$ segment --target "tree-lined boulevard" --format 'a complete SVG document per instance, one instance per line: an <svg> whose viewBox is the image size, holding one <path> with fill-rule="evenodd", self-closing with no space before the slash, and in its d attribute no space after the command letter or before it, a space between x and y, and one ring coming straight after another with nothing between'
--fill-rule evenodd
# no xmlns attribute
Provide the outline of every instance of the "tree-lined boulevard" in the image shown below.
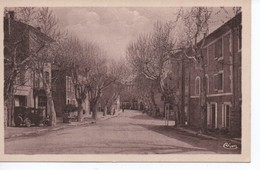
<svg viewBox="0 0 260 170"><path fill-rule="evenodd" d="M133 21L124 21L119 17L113 22L98 8L86 8L86 10L75 8L21 7L17 8L5 8L4 24L5 28L4 51L4 104L5 132L11 129L33 128L44 129L55 129L58 125L57 120L65 124L67 128L24 136L5 138L5 154L97 154L101 153L114 154L187 154L241 154L241 107L242 103L241 78L242 38L241 7L211 7L167 8L168 12L173 10L168 19L161 17L155 21L152 17L152 13L157 14L152 7L149 12L142 8L108 8L108 13L124 12L134 17ZM119 45L121 37L116 34L109 35L109 30L106 36L100 36L99 31L107 27L112 27L112 31L122 34L126 32L130 37L122 36L127 42L123 46ZM84 33L80 34L75 33L86 23L95 28L95 36ZM141 17L142 11L144 16L151 19L149 29L142 29L138 26L146 23L145 17ZM95 37L115 46L114 52L110 49L106 49L102 41L95 41ZM62 21L55 15L62 11L68 11L72 12L72 18L60 14ZM100 120L97 115L112 116L106 120ZM117 54L117 50L125 52L118 58L112 54ZM118 42L109 41L112 36L119 37ZM231 139L237 138L239 145L230 143ZM75 23L68 20L76 20L86 13L81 20ZM69 127L71 122L81 125ZM116 25L120 26L121 32L116 31ZM67 25L75 25L75 31ZM79 10L80 15L74 13ZM120 112L118 116L114 115Z"/></svg>
<svg viewBox="0 0 260 170"><path fill-rule="evenodd" d="M50 132L43 134L24 137L13 138L5 140L5 153L10 154L198 154L231 153L235 154L240 152L240 148L235 150L224 149L223 144L228 141L222 139L214 140L195 136L185 132L180 131L171 127L164 127L164 120L155 119L135 110L126 110L118 116L104 121L99 121L95 124L90 124L83 126L74 127L56 131Z"/></svg>

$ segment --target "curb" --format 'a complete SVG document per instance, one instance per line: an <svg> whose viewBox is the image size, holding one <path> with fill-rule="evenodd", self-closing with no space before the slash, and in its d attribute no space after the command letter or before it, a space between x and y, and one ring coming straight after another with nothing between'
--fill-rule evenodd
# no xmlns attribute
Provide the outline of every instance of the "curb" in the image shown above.
<svg viewBox="0 0 260 170"><path fill-rule="evenodd" d="M90 122L85 122L87 123L76 124L64 125L59 127L55 127L47 129L48 128L44 129L40 129L35 131L27 132L23 132L19 134L15 134L8 136L4 137L4 139L8 139L16 137L26 136L40 134L47 132L56 131L67 128L68 127L74 127L87 124Z"/></svg>
<svg viewBox="0 0 260 170"><path fill-rule="evenodd" d="M47 129L40 129L35 131L27 132L23 132L19 134L15 134L8 136L7 136L3 139L8 139L16 137L26 136L40 134L47 132L56 131L70 127L75 127L83 125L90 124L90 122L86 122L84 123L76 124L72 124L64 125L59 127L55 127Z"/></svg>
<svg viewBox="0 0 260 170"><path fill-rule="evenodd" d="M34 131L28 132L24 132L17 134L15 134L4 137L4 139L8 139L18 137L33 135L41 134L47 132L56 131L70 127L74 127L90 124L94 121L85 121L87 122L83 122L76 124L71 124L63 125L59 127L55 127L51 128L41 129ZM120 111L119 113L113 116L102 119L100 119L101 121L106 120L119 116L121 113Z"/></svg>

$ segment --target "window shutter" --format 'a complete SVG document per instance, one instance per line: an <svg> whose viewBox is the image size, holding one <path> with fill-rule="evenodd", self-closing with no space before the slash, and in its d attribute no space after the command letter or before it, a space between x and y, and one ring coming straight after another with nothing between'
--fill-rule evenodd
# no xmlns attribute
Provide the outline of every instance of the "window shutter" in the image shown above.
<svg viewBox="0 0 260 170"><path fill-rule="evenodd" d="M210 104L207 104L207 124L209 127L210 123L210 119L211 121L210 114Z"/></svg>
<svg viewBox="0 0 260 170"><path fill-rule="evenodd" d="M223 90L223 73L219 73L218 76L218 90Z"/></svg>
<svg viewBox="0 0 260 170"><path fill-rule="evenodd" d="M225 105L223 103L222 106L222 127L225 127L225 107L224 109Z"/></svg>
<svg viewBox="0 0 260 170"><path fill-rule="evenodd" d="M216 42L215 43L215 58L218 58L219 54L218 51L219 53L218 49L219 49L218 45L218 41Z"/></svg>
<svg viewBox="0 0 260 170"><path fill-rule="evenodd" d="M226 127L229 128L230 124L230 106L228 105L226 105L226 111L225 109L226 113Z"/></svg>
<svg viewBox="0 0 260 170"><path fill-rule="evenodd" d="M218 58L221 57L222 57L222 39L221 37L218 41L218 48L219 52L217 53L219 53Z"/></svg>
<svg viewBox="0 0 260 170"><path fill-rule="evenodd" d="M216 75L218 74L214 75L214 90L218 90L218 75Z"/></svg>

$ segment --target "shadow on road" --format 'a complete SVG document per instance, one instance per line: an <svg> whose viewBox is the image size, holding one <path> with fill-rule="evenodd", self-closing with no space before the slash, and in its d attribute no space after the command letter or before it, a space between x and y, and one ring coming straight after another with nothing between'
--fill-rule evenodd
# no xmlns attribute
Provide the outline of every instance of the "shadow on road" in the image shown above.
<svg viewBox="0 0 260 170"><path fill-rule="evenodd" d="M205 149L195 148L182 147L178 146L161 144L151 144L147 143L142 145L135 144L137 145L131 146L130 146L126 143L128 145L124 145L120 147L121 143L119 143L113 142L114 146L96 146L92 145L86 146L80 149L84 150L87 148L100 151L100 153L103 153L112 154L108 152L110 151L113 150L113 154L139 154L137 153L146 154L169 154L190 153L194 152L199 153L197 152L202 152L202 153L206 151Z"/></svg>
<svg viewBox="0 0 260 170"><path fill-rule="evenodd" d="M143 115L139 115L131 116L131 119L135 119L148 120L156 120L152 117L150 117L145 114L141 114Z"/></svg>
<svg viewBox="0 0 260 170"><path fill-rule="evenodd" d="M204 148L209 151L222 154L241 154L241 150L240 148L237 150L227 150L223 148L223 144L227 141L220 140L222 139L217 140L207 139L203 137L197 136L193 134L188 134L190 133L183 132L173 127L160 126L156 125L150 125L138 124L138 125L147 129L166 136L172 138L182 141L195 147L202 148Z"/></svg>

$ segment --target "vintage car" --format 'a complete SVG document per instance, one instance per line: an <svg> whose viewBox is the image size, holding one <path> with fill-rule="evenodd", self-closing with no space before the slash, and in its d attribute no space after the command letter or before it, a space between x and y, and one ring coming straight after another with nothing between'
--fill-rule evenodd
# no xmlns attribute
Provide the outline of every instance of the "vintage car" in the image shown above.
<svg viewBox="0 0 260 170"><path fill-rule="evenodd" d="M33 123L35 126L39 126L41 124L45 125L48 122L44 115L43 110L44 109L38 109L29 107L19 106L14 108L14 122L16 126L20 126L24 125L28 127L30 127Z"/></svg>

